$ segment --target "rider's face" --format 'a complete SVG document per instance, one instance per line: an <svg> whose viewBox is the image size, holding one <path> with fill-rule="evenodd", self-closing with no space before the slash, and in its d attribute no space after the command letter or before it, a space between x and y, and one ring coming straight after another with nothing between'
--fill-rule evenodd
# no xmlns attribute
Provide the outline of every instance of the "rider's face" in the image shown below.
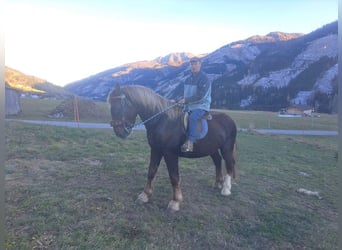
<svg viewBox="0 0 342 250"><path fill-rule="evenodd" d="M190 62L190 66L191 70L192 73L196 73L200 71L201 65L202 64L198 61L194 61L196 62Z"/></svg>

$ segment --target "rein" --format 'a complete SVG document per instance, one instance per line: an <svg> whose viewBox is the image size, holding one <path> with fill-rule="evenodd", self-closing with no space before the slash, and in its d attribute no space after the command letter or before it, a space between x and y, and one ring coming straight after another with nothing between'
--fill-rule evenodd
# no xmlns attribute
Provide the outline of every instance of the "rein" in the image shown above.
<svg viewBox="0 0 342 250"><path fill-rule="evenodd" d="M173 104L169 106L164 109L153 115L147 119L141 122L135 124L130 128L134 128L138 126L143 125L148 122L165 112L174 107L178 106L182 106L182 104L176 103L174 104Z"/></svg>

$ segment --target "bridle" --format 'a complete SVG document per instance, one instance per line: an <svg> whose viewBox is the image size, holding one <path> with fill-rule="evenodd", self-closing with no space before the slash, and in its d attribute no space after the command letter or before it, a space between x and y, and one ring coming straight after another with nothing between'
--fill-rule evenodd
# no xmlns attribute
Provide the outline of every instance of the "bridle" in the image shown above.
<svg viewBox="0 0 342 250"><path fill-rule="evenodd" d="M110 97L110 100L120 100L121 110L121 120L114 120L112 119L110 123L110 126L114 128L117 127L121 126L124 128L125 132L130 133L130 131L134 126L135 125L127 121L126 120L124 113L125 115L125 106L126 96L123 94L122 94L118 96L114 96ZM111 104L112 106L112 103Z"/></svg>

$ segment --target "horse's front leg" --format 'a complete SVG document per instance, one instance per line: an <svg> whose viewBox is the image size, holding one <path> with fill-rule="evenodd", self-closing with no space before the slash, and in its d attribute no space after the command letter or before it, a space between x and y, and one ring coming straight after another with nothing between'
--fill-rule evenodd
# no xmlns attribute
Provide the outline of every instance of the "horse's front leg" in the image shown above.
<svg viewBox="0 0 342 250"><path fill-rule="evenodd" d="M224 188L223 187L223 183L222 166L222 158L218 151L216 151L211 157L213 161L215 166L215 170L216 176L214 187L220 189Z"/></svg>
<svg viewBox="0 0 342 250"><path fill-rule="evenodd" d="M164 156L168 171L173 190L173 199L169 202L168 206L168 210L171 212L176 212L180 210L180 204L183 200L183 198L180 186L179 168L178 165L178 155L173 153L165 153Z"/></svg>
<svg viewBox="0 0 342 250"><path fill-rule="evenodd" d="M140 194L139 195L136 201L136 203L140 204L147 203L151 197L153 192L152 183L161 161L162 155L159 151L151 148L150 160L148 173L147 182L145 186L144 191Z"/></svg>

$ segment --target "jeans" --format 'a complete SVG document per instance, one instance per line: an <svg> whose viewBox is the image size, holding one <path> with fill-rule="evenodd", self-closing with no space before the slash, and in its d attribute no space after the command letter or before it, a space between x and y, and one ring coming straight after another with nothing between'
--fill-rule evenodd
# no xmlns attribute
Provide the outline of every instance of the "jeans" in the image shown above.
<svg viewBox="0 0 342 250"><path fill-rule="evenodd" d="M206 110L199 109L195 109L191 111L189 118L189 123L188 140L195 142L198 136L197 133L198 128L197 125L198 121L206 112Z"/></svg>

